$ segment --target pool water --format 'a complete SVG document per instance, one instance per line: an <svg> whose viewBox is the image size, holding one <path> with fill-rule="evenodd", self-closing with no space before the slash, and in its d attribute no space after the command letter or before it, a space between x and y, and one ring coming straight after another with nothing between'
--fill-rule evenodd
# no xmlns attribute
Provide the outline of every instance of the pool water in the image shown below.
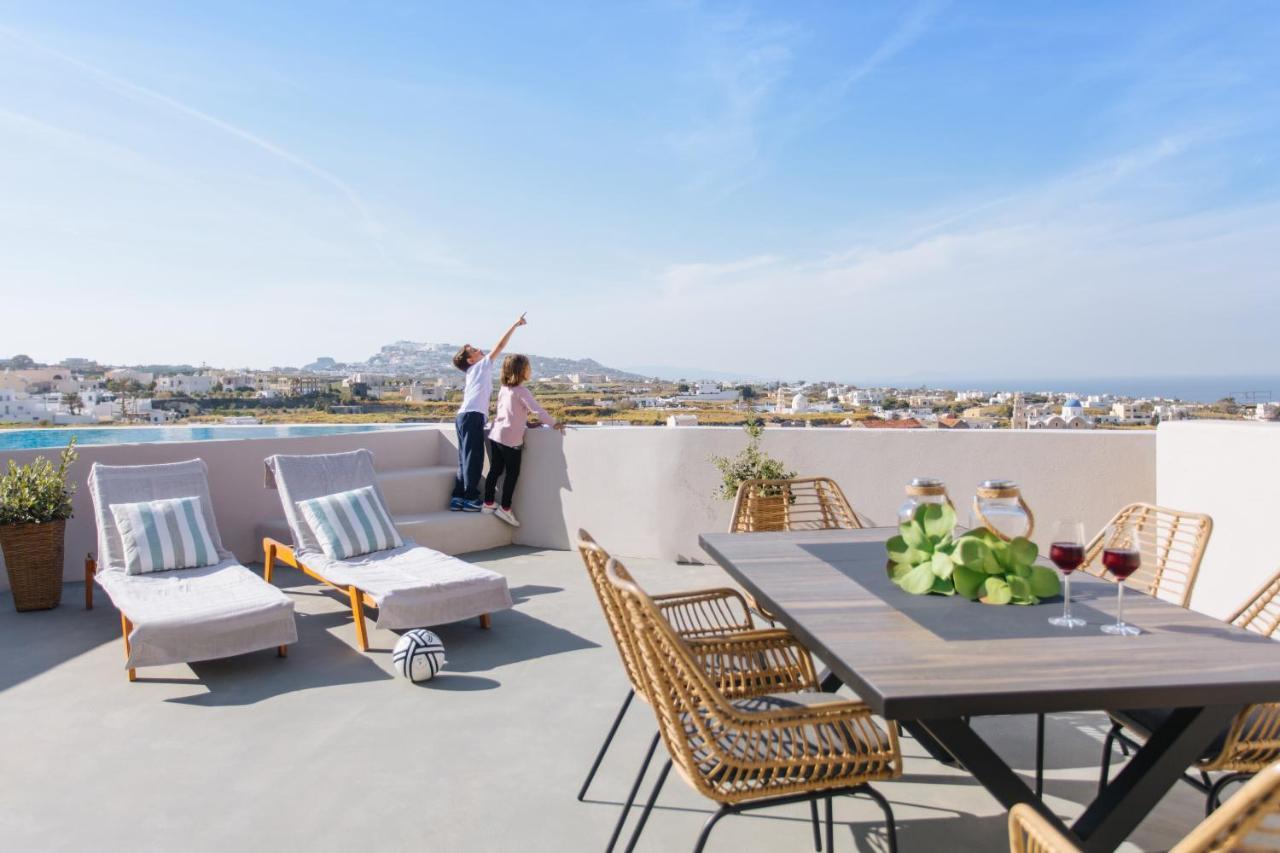
<svg viewBox="0 0 1280 853"><path fill-rule="evenodd" d="M73 427L0 430L0 450L18 450L65 447L74 435L78 445L104 445L167 442L187 442L211 440L258 439L359 433L422 426L421 424L294 424L280 425L230 426L226 425L146 427Z"/></svg>

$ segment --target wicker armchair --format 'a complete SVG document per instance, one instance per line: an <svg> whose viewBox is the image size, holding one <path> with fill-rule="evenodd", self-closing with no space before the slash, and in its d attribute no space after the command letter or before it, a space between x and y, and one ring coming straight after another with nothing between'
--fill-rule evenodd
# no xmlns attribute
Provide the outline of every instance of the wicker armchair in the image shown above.
<svg viewBox="0 0 1280 853"><path fill-rule="evenodd" d="M861 529L863 525L836 482L826 476L797 479L748 480L741 483L735 500L729 533L743 533L835 529ZM772 624L777 618L756 601L753 596L747 596L751 609Z"/></svg>
<svg viewBox="0 0 1280 853"><path fill-rule="evenodd" d="M1229 785L1246 779L1280 760L1280 703L1266 703L1245 707L1194 765L1199 777L1184 775L1186 781L1206 794L1206 813L1210 814L1219 806L1222 792ZM1250 596L1229 620L1232 624L1271 639L1280 625L1280 570ZM1112 745L1116 742L1134 746L1133 734L1145 739L1169 712L1160 708L1111 713L1113 724L1105 742L1101 780L1104 785L1108 777ZM1207 775L1213 771L1226 774L1214 780Z"/></svg>
<svg viewBox="0 0 1280 853"><path fill-rule="evenodd" d="M690 643L683 640L666 620L656 602L643 592L622 566L612 559L606 567L607 578L621 606L631 646L636 650L642 688L658 718L660 734L670 754L626 849L633 850L673 764L692 787L721 806L705 824L694 850L700 852L717 822L726 815L786 803L807 801L815 812L818 799L826 801L826 849L832 849L832 796L862 792L874 798L885 812L890 850L897 849L893 815L887 801L868 783L900 777L902 761L895 729L881 730L866 705L819 693L773 694L736 699L724 693L707 670L705 652L728 656L753 655L752 641L730 636Z"/></svg>
<svg viewBox="0 0 1280 853"><path fill-rule="evenodd" d="M854 529L864 527L839 486L830 478L814 477L801 479L749 480L740 484L734 506L730 533L834 529Z"/></svg>
<svg viewBox="0 0 1280 853"><path fill-rule="evenodd" d="M720 691L732 697L747 697L778 692L818 690L817 676L809 653L788 632L779 629L756 630L745 598L733 588L705 589L654 596L652 600L673 631L690 645L694 655ZM604 573L611 556L584 530L578 530L578 547L631 685L578 794L578 801L583 800L620 724L637 694L648 703L636 649L626 628L621 601ZM655 735L616 825L609 849L613 848L660 739Z"/></svg>
<svg viewBox="0 0 1280 853"><path fill-rule="evenodd" d="M1145 503L1135 503L1122 508L1108 524L1131 523L1137 528L1142 561L1141 568L1125 581L1129 586L1150 595L1174 602L1184 607L1188 606L1204 552L1212 531L1213 523L1210 516L1167 508ZM1100 561L1105 535L1105 528L1089 543L1081 570L1098 577L1109 577Z"/></svg>
<svg viewBox="0 0 1280 853"><path fill-rule="evenodd" d="M1257 775L1220 809L1206 818L1181 841L1169 853L1216 853L1220 851L1255 850L1274 850L1280 848L1280 764L1273 764ZM1079 848L1029 805L1018 804L1009 812L1010 853L1075 853Z"/></svg>

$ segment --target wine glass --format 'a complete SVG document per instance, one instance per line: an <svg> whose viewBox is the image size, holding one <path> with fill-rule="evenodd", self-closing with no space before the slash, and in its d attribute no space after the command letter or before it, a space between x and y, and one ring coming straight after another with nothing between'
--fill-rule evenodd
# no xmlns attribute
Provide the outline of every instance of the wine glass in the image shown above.
<svg viewBox="0 0 1280 853"><path fill-rule="evenodd" d="M1102 558L1103 566L1117 578L1117 620L1115 624L1103 625L1101 629L1104 633L1127 636L1142 634L1141 630L1124 622L1123 609L1125 579L1135 572L1141 565L1140 545L1137 529L1133 524L1115 524L1108 528L1105 534Z"/></svg>
<svg viewBox="0 0 1280 853"><path fill-rule="evenodd" d="M1052 562L1056 565L1063 575L1063 615L1049 618L1047 622L1057 627L1072 629L1086 625L1086 620L1072 615L1071 608L1070 582L1072 572L1083 563L1085 554L1084 526L1082 522L1065 520L1056 522L1053 532L1049 555Z"/></svg>

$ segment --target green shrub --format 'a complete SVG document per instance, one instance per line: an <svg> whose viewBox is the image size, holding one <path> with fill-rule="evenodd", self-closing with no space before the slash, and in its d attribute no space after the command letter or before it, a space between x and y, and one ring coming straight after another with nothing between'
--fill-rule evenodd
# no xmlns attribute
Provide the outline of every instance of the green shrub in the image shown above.
<svg viewBox="0 0 1280 853"><path fill-rule="evenodd" d="M759 420L746 423L745 430L749 436L748 445L740 453L733 457L714 456L711 460L722 475L722 482L716 493L718 497L727 500L735 500L741 483L755 479L793 479L796 475L794 471L787 470L782 462L761 451L760 446L760 439L763 432L763 424Z"/></svg>
<svg viewBox="0 0 1280 853"><path fill-rule="evenodd" d="M61 452L59 464L55 467L50 460L42 456L36 457L30 464L19 466L13 459L9 460L8 470L0 478L0 524L45 523L72 518L71 498L75 487L67 482L68 467L77 459L74 435L67 447Z"/></svg>

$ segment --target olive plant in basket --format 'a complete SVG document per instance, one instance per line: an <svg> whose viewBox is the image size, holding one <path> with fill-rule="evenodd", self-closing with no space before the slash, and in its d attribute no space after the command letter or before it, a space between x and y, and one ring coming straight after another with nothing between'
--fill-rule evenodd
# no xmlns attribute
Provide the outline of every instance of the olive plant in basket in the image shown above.
<svg viewBox="0 0 1280 853"><path fill-rule="evenodd" d="M960 595L989 604L1009 604L1030 605L1060 593L1060 583L1057 572L1035 563L1039 548L1023 536L1006 541L985 528L974 529L954 538L955 511L947 504L926 504L918 507L910 520L899 525L900 534L887 542L889 577L904 591L914 594Z"/></svg>
<svg viewBox="0 0 1280 853"><path fill-rule="evenodd" d="M16 609L20 611L47 609L57 606L61 596L65 523L72 515L71 499L75 487L67 482L68 469L77 457L74 436L61 453L57 466L42 456L23 466L9 459L8 468L0 477L0 542Z"/></svg>
<svg viewBox="0 0 1280 853"><path fill-rule="evenodd" d="M795 472L787 469L783 463L760 450L760 441L764 427L759 420L747 422L745 429L749 437L747 446L734 457L714 456L710 459L722 475L722 482L716 493L718 497L727 500L735 500L742 483L751 480L791 479L796 476ZM763 496L772 496L767 486L763 491ZM774 490L773 494L780 496L781 492Z"/></svg>

